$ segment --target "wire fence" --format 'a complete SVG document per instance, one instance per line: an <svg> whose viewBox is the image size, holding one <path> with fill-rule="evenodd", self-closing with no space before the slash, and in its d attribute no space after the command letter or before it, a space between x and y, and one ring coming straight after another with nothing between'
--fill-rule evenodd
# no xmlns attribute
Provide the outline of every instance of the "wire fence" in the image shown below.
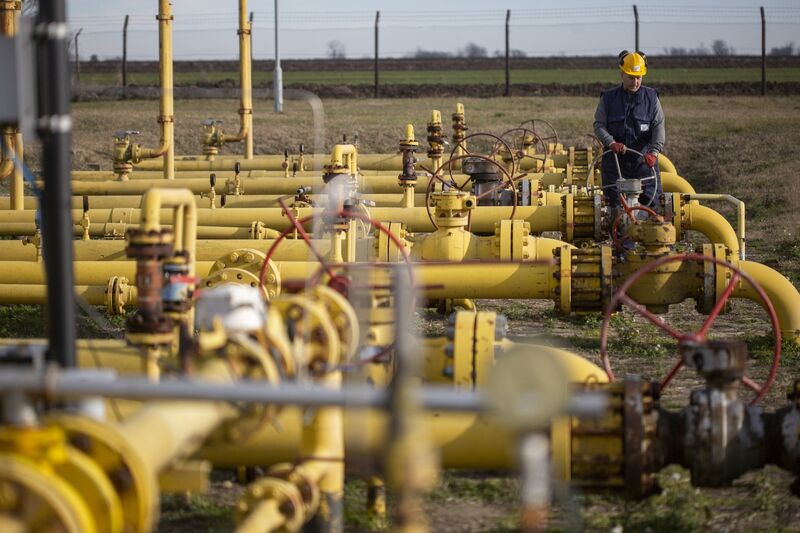
<svg viewBox="0 0 800 533"><path fill-rule="evenodd" d="M508 94L513 71L513 83L558 83L559 73L532 75L531 69L583 69L587 75L567 76L566 83L609 82L613 73L606 63L563 61L533 66L526 58L614 57L621 49L640 49L652 56L703 58L695 66L727 68L726 72L710 72L710 82L762 82L762 93L766 87L766 58L774 65L793 68L770 72L770 82L800 82L800 60L776 62L775 58L800 57L800 50L791 38L800 34L800 6L760 7L716 4L712 5L618 5L571 8L544 7L513 10L491 9L451 11L334 11L328 12L288 10L280 11L278 35L282 60L353 59L366 60L346 67L351 71L361 71L361 75L319 75L320 83L373 84L378 95L378 70L415 69L397 61L404 59L440 60L422 70L473 70L494 71L490 74L461 77L460 83L505 83ZM238 58L237 10L206 12L179 11L176 4L173 31L175 61L233 61ZM79 51L84 70L93 71L92 64L122 57L124 15L77 15L69 21L75 36L80 31L80 49L75 38L72 51ZM136 13L128 15L127 61L156 61L158 57L157 23L153 14ZM254 60L272 60L275 55L275 23L273 10L252 10L252 55ZM285 81L289 84L313 81L293 71L341 70L314 61L305 66L294 62L288 70ZM176 82L215 82L223 76L176 76ZM411 83L424 79L388 73L382 83ZM423 76L427 83L449 83L451 76ZM764 55L764 65L732 59ZM203 68L199 71L229 69L229 78L236 80L235 66ZM256 70L254 82L265 83L270 73ZM90 76L89 82L121 83L121 76L114 80ZM670 82L680 83L688 80L674 68ZM152 83L151 78L131 74L133 83ZM454 60L466 58L479 61L467 65Z"/></svg>
<svg viewBox="0 0 800 533"><path fill-rule="evenodd" d="M512 49L529 56L608 55L634 46L635 16L632 4L585 8L543 8L512 10L509 19ZM716 5L641 6L637 8L641 34L640 47L652 54L667 53L672 49L713 54L712 41L723 40L734 54L758 54L761 50L761 15L758 7ZM422 13L405 11L381 11L379 24L382 58L414 57L420 50L456 55L472 42L490 55L502 51L507 11L503 9L453 11L433 10ZM322 12L286 10L280 12L279 31L281 53L284 58L326 58L336 51L352 58L373 57L376 11L340 11ZM237 14L235 10L201 13L180 11L175 5L175 60L232 59L236 57ZM96 55L100 59L112 59L121 55L121 37L124 15L78 15L69 21L74 31L83 28L82 36L84 55ZM786 47L800 32L800 5L765 9L768 50ZM129 29L130 60L152 60L157 58L157 26L153 14L131 14ZM274 11L254 9L254 58L274 57ZM331 49L330 43L340 43L338 50Z"/></svg>

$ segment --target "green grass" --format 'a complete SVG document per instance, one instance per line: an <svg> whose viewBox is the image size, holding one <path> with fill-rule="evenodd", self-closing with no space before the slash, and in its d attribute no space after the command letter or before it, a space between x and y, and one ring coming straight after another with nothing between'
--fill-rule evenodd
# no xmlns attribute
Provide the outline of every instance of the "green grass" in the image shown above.
<svg viewBox="0 0 800 533"><path fill-rule="evenodd" d="M380 73L380 82L384 84L502 84L505 79L503 70L401 71L384 71ZM661 83L693 83L752 82L760 81L760 68L654 69L648 74L647 83L653 85ZM523 70L512 70L511 77L512 83L534 83L574 85L592 83L616 83L619 79L614 69L527 69ZM284 71L284 84L290 86L294 84L325 84L372 85L374 80L372 71ZM175 72L175 84L195 84L199 82L216 82L224 80L231 80L238 84L238 72L201 72ZM768 69L768 81L782 82L800 81L800 68L788 67ZM113 85L119 83L119 73L83 73L81 79L82 83L89 85ZM129 74L129 84L152 85L158 82L157 72ZM255 85L272 82L272 72L253 72L253 81Z"/></svg>

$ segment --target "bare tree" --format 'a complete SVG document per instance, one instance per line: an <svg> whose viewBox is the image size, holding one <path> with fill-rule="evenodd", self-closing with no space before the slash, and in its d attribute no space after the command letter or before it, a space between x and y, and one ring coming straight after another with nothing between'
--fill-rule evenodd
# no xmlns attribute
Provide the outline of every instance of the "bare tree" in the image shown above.
<svg viewBox="0 0 800 533"><path fill-rule="evenodd" d="M332 59L342 59L346 58L346 52L344 44L338 40L334 40L328 42L327 56Z"/></svg>
<svg viewBox="0 0 800 533"><path fill-rule="evenodd" d="M734 54L735 52L734 48L728 45L723 39L714 40L711 46L714 55L721 56L729 56Z"/></svg>

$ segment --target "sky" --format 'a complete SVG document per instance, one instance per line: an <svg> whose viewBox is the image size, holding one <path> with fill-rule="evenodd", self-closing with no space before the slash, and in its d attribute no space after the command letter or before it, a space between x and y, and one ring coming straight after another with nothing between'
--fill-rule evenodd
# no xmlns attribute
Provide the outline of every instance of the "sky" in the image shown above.
<svg viewBox="0 0 800 533"><path fill-rule="evenodd" d="M380 57L406 57L421 49L456 53L470 43L486 48L490 56L503 49L506 10L510 10L510 47L531 56L611 55L634 46L634 21L632 4L562 0L557 3L527 0L507 0L500 3L474 0L441 0L434 5L427 1L313 0L279 2L279 48L282 59L326 57L334 43L350 58L372 57L374 50L374 26L376 11L380 11ZM796 0L763 0L756 2L741 0L638 0L640 22L640 48L649 54L658 54L671 47L688 48L709 47L714 40L722 39L739 54L760 54L760 5L764 5L767 19L767 50L793 41L800 46L800 3ZM68 20L74 32L82 28L79 47L82 58L110 59L121 56L124 14L129 14L128 53L131 60L157 59L157 0L67 0ZM238 53L237 22L238 0L174 0L174 59L235 59ZM274 0L248 0L248 10L253 12L253 54L255 59L274 59Z"/></svg>

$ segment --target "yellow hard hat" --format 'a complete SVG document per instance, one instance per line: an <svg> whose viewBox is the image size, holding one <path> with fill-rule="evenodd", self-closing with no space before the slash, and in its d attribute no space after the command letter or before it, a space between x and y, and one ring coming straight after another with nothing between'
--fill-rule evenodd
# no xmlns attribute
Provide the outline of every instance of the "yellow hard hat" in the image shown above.
<svg viewBox="0 0 800 533"><path fill-rule="evenodd" d="M646 75L647 69L647 63L646 56L640 52L632 52L624 51L619 54L619 68L624 73L633 76L642 76Z"/></svg>

